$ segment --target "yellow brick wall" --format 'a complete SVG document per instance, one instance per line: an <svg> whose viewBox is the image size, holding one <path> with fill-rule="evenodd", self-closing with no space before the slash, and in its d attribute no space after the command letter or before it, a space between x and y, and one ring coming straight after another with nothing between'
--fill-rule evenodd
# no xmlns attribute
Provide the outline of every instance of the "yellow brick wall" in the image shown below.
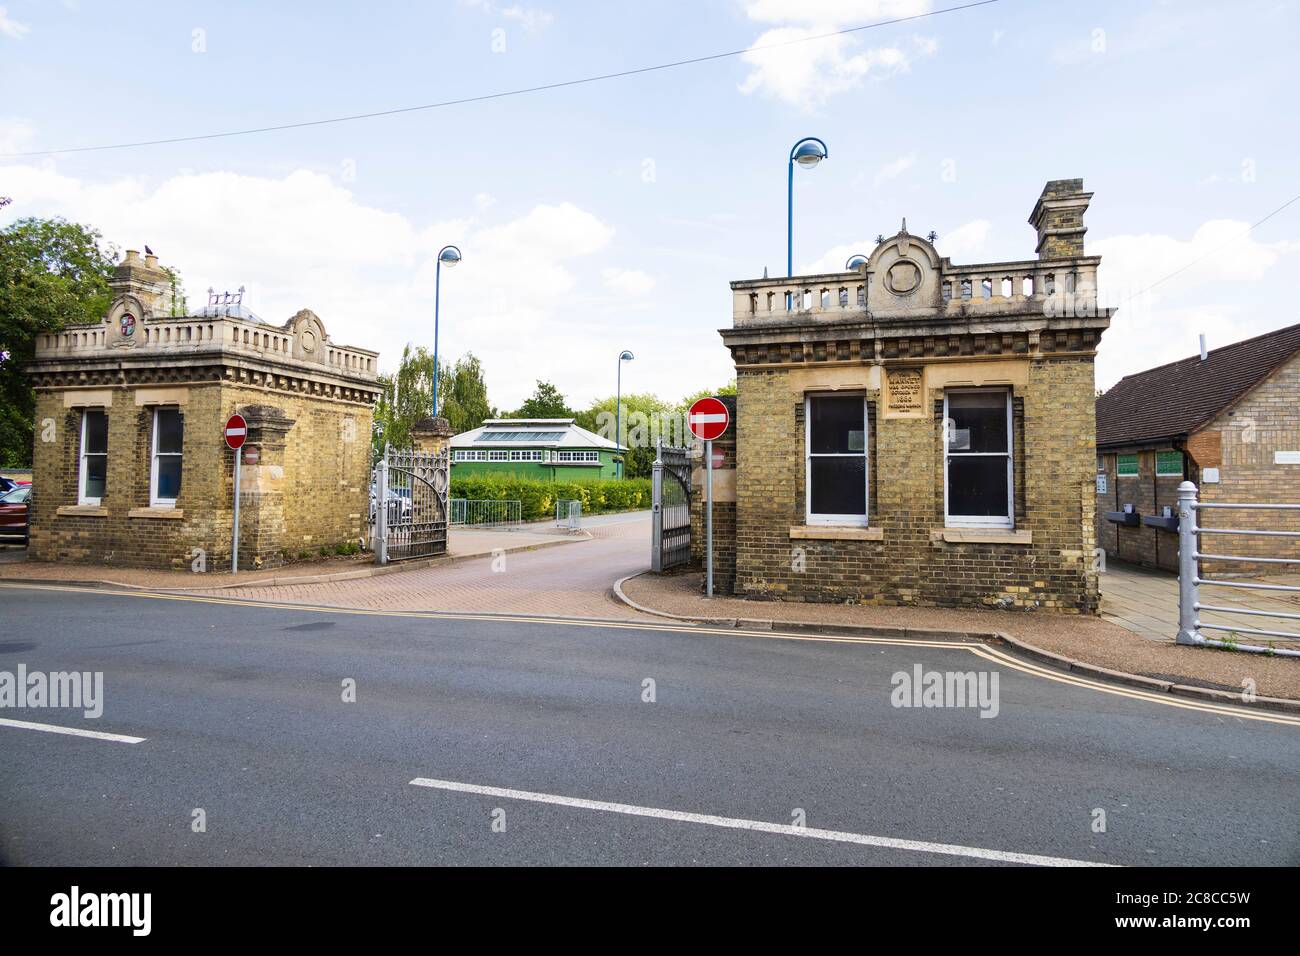
<svg viewBox="0 0 1300 956"><path fill-rule="evenodd" d="M34 559L190 570L197 548L205 553L207 571L229 570L233 512L233 454L222 440L222 426L230 413L250 404L275 405L295 421L287 435L281 477L271 480L271 464L242 467L241 567L273 566L305 549L312 553L363 537L368 510L370 407L314 396L297 396L214 383L182 386L187 400L179 406L184 424L182 483L174 512L149 509L152 407L136 405L134 388L114 389L109 415L108 480L100 508L94 513L57 513L77 505L81 409L65 407L63 391L38 391L37 399L30 553ZM276 533L255 547L253 534L259 523L257 489L275 487L266 503L283 511L283 520L270 522Z"/></svg>
<svg viewBox="0 0 1300 956"><path fill-rule="evenodd" d="M1007 375L1018 384L1012 393L1024 415L1017 418L1017 529L1032 532L1032 545L951 543L937 539L944 527L942 435L941 389L929 389L925 418L890 418L881 414L878 390L865 392L875 407L869 499L870 525L883 530L882 541L791 540L790 528L805 523L803 403L791 389L789 370L738 368L738 431L736 592L750 597L895 605L1033 607L1094 614L1098 605L1097 576L1093 568L1094 448L1095 430L1092 358L1088 356L1026 360L1028 373ZM805 371L802 386L815 390Z"/></svg>
<svg viewBox="0 0 1300 956"><path fill-rule="evenodd" d="M1203 501L1239 503L1300 503L1300 465L1275 463L1276 451L1300 451L1300 356L1296 356L1244 397L1236 406L1217 417L1204 431L1218 431L1221 440L1220 483L1208 485L1202 481L1199 468L1194 476ZM1203 535L1201 550L1212 553L1300 558L1300 538L1254 536ZM1200 523L1205 527L1300 531L1300 512L1290 511L1206 510ZM1235 562L1206 562L1206 571L1238 574L1295 571L1297 566L1273 566Z"/></svg>

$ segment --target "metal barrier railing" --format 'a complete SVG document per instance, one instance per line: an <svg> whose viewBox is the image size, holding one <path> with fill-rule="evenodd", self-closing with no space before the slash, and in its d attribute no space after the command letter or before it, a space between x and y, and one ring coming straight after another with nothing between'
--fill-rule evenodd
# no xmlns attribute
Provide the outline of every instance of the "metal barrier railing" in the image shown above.
<svg viewBox="0 0 1300 956"><path fill-rule="evenodd" d="M469 499L451 499L450 504L451 526L493 527L518 527L522 522L521 500Z"/></svg>
<svg viewBox="0 0 1300 956"><path fill-rule="evenodd" d="M1209 630L1263 637L1273 637L1300 641L1300 632L1205 622L1200 620L1200 611L1284 620L1300 621L1300 613L1253 609L1201 603L1199 590L1201 585L1255 591L1272 591L1300 593L1300 586L1238 581L1201 577L1199 570L1201 561L1232 561L1273 565L1300 565L1300 558L1222 554L1199 551L1199 535L1256 536L1275 538L1300 538L1300 531L1282 531L1262 529L1211 528L1199 526L1198 513L1210 510L1300 512L1300 504L1252 504L1199 502L1195 484L1186 480L1178 488L1179 546L1179 628L1176 640L1179 644L1222 647L1246 652L1300 657L1300 650L1245 644L1205 637L1200 631Z"/></svg>
<svg viewBox="0 0 1300 956"><path fill-rule="evenodd" d="M557 499L555 519L556 527L565 529L571 532L581 531L582 504L580 499Z"/></svg>

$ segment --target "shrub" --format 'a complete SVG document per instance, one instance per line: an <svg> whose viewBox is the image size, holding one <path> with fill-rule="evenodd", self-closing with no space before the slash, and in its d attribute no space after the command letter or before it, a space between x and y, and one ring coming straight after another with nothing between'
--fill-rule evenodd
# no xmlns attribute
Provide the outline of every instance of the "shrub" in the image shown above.
<svg viewBox="0 0 1300 956"><path fill-rule="evenodd" d="M554 517L557 499L576 499L581 501L583 514L650 508L651 501L651 480L646 478L634 479L597 479L581 481L555 481L521 478L509 476L476 475L451 478L451 498L490 500L520 500L522 520L537 520Z"/></svg>

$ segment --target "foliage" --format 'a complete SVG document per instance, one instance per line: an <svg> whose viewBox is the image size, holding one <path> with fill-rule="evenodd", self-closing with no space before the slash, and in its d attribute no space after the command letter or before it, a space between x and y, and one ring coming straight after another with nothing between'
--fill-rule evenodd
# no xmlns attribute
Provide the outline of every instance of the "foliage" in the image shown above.
<svg viewBox="0 0 1300 956"><path fill-rule="evenodd" d="M538 380L535 392L515 411L507 416L514 418L574 418L575 412L567 406L567 400L552 383Z"/></svg>
<svg viewBox="0 0 1300 956"><path fill-rule="evenodd" d="M737 394L735 379L718 390L704 390L687 396L675 403L666 402L653 393L622 395L622 421L617 423L615 415L616 399L612 396L597 400L587 409L576 414L577 424L609 440L614 440L616 430L621 431L621 444L627 448L623 474L629 478L647 478L651 475L657 439L661 439L665 445L685 446L692 440L685 422L686 412L694 401L701 397Z"/></svg>
<svg viewBox="0 0 1300 956"><path fill-rule="evenodd" d="M162 271L168 276L170 287L170 317L183 317L189 315L187 298L184 291L182 278L178 270L173 267L163 267Z"/></svg>
<svg viewBox="0 0 1300 956"><path fill-rule="evenodd" d="M621 422L616 415L616 397L612 396L597 400L587 409L576 414L576 424L609 440L615 440L616 431L620 433L620 444L626 448L623 476L629 478L648 478L651 474L655 451L655 438L662 434L666 443L671 443L673 407L653 393L622 395Z"/></svg>
<svg viewBox="0 0 1300 956"><path fill-rule="evenodd" d="M471 351L453 365L443 365L439 379L439 415L447 419L456 434L479 427L485 419L496 417L496 410L490 405L481 362Z"/></svg>
<svg viewBox="0 0 1300 956"><path fill-rule="evenodd" d="M396 447L408 447L411 442L411 429L417 421L430 415L433 407L432 387L434 363L432 353L423 347L408 346L404 350L397 374L380 378L381 394L375 410L372 449L374 460L378 459L386 441ZM452 364L442 364L439 377L439 414L447 420L456 433L476 428L496 413L488 403L481 361L471 353Z"/></svg>
<svg viewBox="0 0 1300 956"><path fill-rule="evenodd" d="M101 234L93 228L64 220L28 218L16 221L0 231L0 466L27 466L31 462L35 397L25 366L33 357L37 333L57 330L69 324L95 322L102 317L110 301L108 282L116 256L115 247L101 247Z"/></svg>
<svg viewBox="0 0 1300 956"><path fill-rule="evenodd" d="M651 503L651 484L649 479L593 479L578 481L555 481L514 477L506 475L475 475L457 476L453 467L450 497L480 500L520 500L523 520L537 520L553 517L557 499L579 499L584 514L649 508Z"/></svg>

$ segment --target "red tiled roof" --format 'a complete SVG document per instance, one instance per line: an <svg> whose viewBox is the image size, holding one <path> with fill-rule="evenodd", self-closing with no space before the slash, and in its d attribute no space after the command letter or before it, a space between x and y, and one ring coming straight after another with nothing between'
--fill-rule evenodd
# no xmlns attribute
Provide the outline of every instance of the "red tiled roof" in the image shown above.
<svg viewBox="0 0 1300 956"><path fill-rule="evenodd" d="M1292 326L1209 351L1203 362L1198 355L1125 377L1096 401L1097 444L1099 448L1151 442L1190 434L1222 412L1300 350L1300 324Z"/></svg>

